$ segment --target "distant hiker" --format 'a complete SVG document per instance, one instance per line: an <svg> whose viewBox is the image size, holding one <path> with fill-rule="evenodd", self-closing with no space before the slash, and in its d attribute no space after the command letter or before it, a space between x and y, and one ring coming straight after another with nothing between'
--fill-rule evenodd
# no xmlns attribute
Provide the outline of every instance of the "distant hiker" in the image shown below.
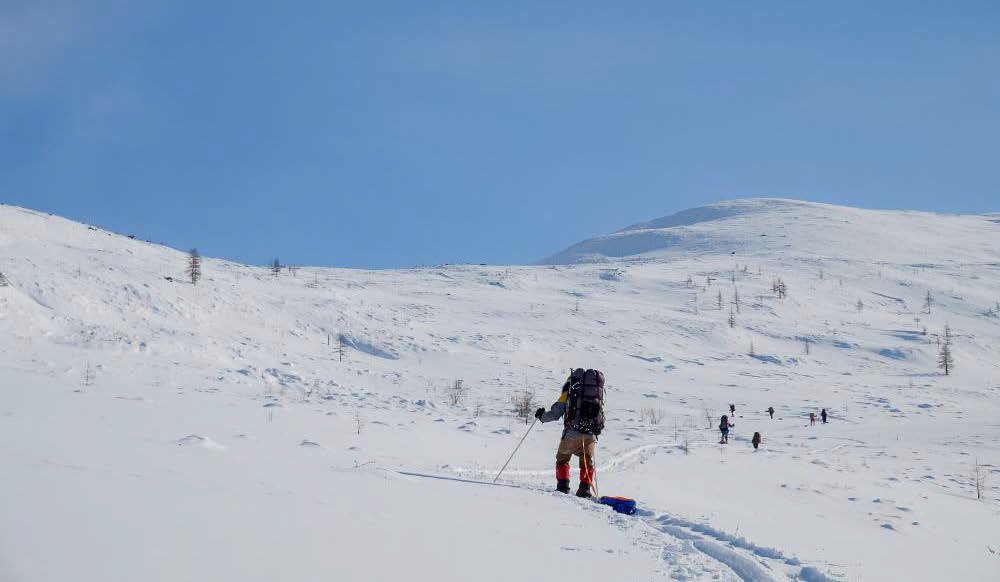
<svg viewBox="0 0 1000 582"><path fill-rule="evenodd" d="M771 419L773 420L774 413L775 411L773 407L774 406L769 406L769 408L765 411L769 413Z"/></svg>
<svg viewBox="0 0 1000 582"><path fill-rule="evenodd" d="M823 424L826 424L828 415L827 416L827 412L824 407L821 411L821 419Z"/></svg>
<svg viewBox="0 0 1000 582"><path fill-rule="evenodd" d="M556 456L556 466L557 492L570 493L570 461L574 455L579 456L580 470L580 483L576 494L580 497L591 497L591 489L596 473L594 462L594 455L598 436L604 428L605 416L604 412L605 380L603 373L597 370L579 368L572 371L562 388L560 398L547 410L539 407L534 416L543 423L557 420L565 415L563 432Z"/></svg>
<svg viewBox="0 0 1000 582"><path fill-rule="evenodd" d="M720 423L719 427L721 434L720 444L728 444L728 439L729 429L735 425L731 423L730 424L728 416L724 415L720 418Z"/></svg>
<svg viewBox="0 0 1000 582"><path fill-rule="evenodd" d="M755 450L757 450L761 441L761 436L759 432L755 432L752 438L751 442Z"/></svg>
<svg viewBox="0 0 1000 582"><path fill-rule="evenodd" d="M816 417L815 418L815 413L811 412L809 415L810 422L810 426L811 426L815 425Z"/></svg>
<svg viewBox="0 0 1000 582"><path fill-rule="evenodd" d="M730 412L731 414L735 416L735 404L730 404L729 406Z"/></svg>

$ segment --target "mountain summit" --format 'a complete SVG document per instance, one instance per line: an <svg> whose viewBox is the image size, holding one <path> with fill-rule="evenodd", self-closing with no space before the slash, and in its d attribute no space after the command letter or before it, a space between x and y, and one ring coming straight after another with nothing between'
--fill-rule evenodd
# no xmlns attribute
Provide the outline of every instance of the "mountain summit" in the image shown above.
<svg viewBox="0 0 1000 582"><path fill-rule="evenodd" d="M890 260L903 263L917 263L926 261L928 249L935 255L970 261L996 261L1000 256L997 250L1000 231L995 215L950 215L916 211L872 210L777 198L756 198L731 200L682 211L672 215L633 225L613 233L585 240L543 260L540 264L571 264L631 260L667 259L679 255L733 253L744 256L783 255L833 257L855 260Z"/></svg>

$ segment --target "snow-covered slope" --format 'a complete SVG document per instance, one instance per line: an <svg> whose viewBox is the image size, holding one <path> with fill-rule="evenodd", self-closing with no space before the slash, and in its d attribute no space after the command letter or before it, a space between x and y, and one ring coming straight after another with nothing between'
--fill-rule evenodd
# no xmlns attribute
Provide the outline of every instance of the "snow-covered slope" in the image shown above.
<svg viewBox="0 0 1000 582"><path fill-rule="evenodd" d="M917 264L943 259L973 263L1000 261L999 229L994 215L943 215L924 212L869 210L783 199L745 199L718 203L631 226L615 233L586 240L544 260L543 264L569 264L627 259L635 260L680 257L702 254L734 253L742 258L777 256L837 260L870 260Z"/></svg>
<svg viewBox="0 0 1000 582"><path fill-rule="evenodd" d="M486 580L533 579L616 580L1000 580L1000 346L1000 225L990 218L856 210L787 201L740 201L624 230L622 236L672 231L682 245L627 261L567 266L505 267L453 266L399 272L301 268L275 277L265 269L206 258L200 284L184 283L185 254L29 210L0 206L0 268L10 285L0 287L0 463L0 580ZM512 411L511 399L528 389L539 403L551 403L569 366L600 367L608 376L608 426L597 453L600 492L638 497L642 513L625 518L601 506L550 492L559 426L536 425L496 486L492 478L528 428ZM955 371L946 378L937 368L938 341L946 323L952 328ZM722 447L714 427L730 402L737 406L732 443ZM978 463L989 481L978 501L972 476ZM808 426L808 412L830 411L829 425ZM747 442L755 430L765 439L756 454ZM784 300L771 291L778 278L788 287Z"/></svg>

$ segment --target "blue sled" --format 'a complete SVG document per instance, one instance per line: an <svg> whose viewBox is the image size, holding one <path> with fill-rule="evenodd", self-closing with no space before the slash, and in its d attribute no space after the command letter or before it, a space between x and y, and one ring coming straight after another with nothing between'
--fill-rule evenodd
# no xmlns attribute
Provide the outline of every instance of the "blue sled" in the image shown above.
<svg viewBox="0 0 1000 582"><path fill-rule="evenodd" d="M630 515L636 514L637 509L636 500L622 497L604 496L599 499L599 503L611 506L613 510L619 513Z"/></svg>

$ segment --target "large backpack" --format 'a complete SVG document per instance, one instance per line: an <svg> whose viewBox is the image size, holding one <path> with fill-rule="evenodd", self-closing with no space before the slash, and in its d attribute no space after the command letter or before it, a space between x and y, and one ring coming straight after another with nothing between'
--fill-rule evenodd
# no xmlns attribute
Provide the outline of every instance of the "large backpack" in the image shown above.
<svg viewBox="0 0 1000 582"><path fill-rule="evenodd" d="M605 392L604 388L605 380L603 373L598 370L590 369L585 370L577 369L571 376L571 385L569 390L568 405L565 421L565 426L584 434L599 435L603 429L605 424L604 401Z"/></svg>

